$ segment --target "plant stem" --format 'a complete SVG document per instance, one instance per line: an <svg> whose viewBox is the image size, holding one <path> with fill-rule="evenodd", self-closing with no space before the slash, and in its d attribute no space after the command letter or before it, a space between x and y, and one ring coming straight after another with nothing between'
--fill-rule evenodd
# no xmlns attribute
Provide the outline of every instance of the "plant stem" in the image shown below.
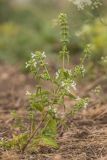
<svg viewBox="0 0 107 160"><path fill-rule="evenodd" d="M26 149L28 145L34 137L35 136L37 135L39 130L42 126L43 122L44 122L46 117L48 113L47 111L46 113L36 128L29 138L26 143L23 147L22 150L22 152L23 154Z"/></svg>
<svg viewBox="0 0 107 160"><path fill-rule="evenodd" d="M63 70L65 65L64 58L64 53L63 55Z"/></svg>
<svg viewBox="0 0 107 160"><path fill-rule="evenodd" d="M45 64L44 67L50 79L51 79L50 75L46 66Z"/></svg>

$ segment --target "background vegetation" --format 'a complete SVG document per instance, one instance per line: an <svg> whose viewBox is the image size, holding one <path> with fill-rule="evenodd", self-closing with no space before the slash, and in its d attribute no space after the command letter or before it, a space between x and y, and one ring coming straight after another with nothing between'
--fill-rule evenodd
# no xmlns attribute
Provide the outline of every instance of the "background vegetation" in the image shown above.
<svg viewBox="0 0 107 160"><path fill-rule="evenodd" d="M10 0L11 1L5 0L0 0L0 60L1 60L13 63L24 61L24 62L28 59L30 51L40 50L44 50L51 55L56 52L60 50L60 46L58 40L58 30L54 29L55 21L55 17L61 12L67 12L69 17L70 29L70 37L71 45L68 47L72 50L72 54L76 54L82 51L84 45L88 43L92 43L94 47L93 59L95 60L97 56L98 58L106 54L107 28L106 22L107 24L106 5L107 1L103 1L104 5L100 7L100 13L98 9L92 10L89 8L82 11L78 11L74 5L70 2L66 0L46 0L42 1L32 0L25 0L21 1L15 0L16 1Z"/></svg>

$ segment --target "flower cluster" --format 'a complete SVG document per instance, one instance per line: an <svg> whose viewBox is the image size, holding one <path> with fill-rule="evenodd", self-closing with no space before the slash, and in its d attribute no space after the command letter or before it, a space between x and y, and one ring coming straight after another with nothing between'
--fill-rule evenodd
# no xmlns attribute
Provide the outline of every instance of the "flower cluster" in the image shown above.
<svg viewBox="0 0 107 160"><path fill-rule="evenodd" d="M76 90L76 85L75 81L71 81L73 80L69 81L66 80L61 82L61 87L65 88L69 93L71 90L71 88L75 90Z"/></svg>
<svg viewBox="0 0 107 160"><path fill-rule="evenodd" d="M107 64L107 56L103 57L101 57L101 61L103 64Z"/></svg>
<svg viewBox="0 0 107 160"><path fill-rule="evenodd" d="M42 66L43 61L46 57L45 52L42 53L38 51L34 53L31 53L31 60L27 62L26 63L26 68L31 67L31 66L35 68L36 70L37 65L41 64Z"/></svg>
<svg viewBox="0 0 107 160"><path fill-rule="evenodd" d="M68 69L59 69L57 73L56 71L56 81L58 84L59 85L68 92L72 91L71 90L71 89L76 90L76 83L73 79L72 71Z"/></svg>
<svg viewBox="0 0 107 160"><path fill-rule="evenodd" d="M42 53L39 51L38 51L34 53L31 53L31 59L27 62L26 63L26 68L29 68L32 73L38 77L40 77L45 80L50 80L50 76L47 69L47 62L46 64L45 59L46 57L45 52L42 52Z"/></svg>
<svg viewBox="0 0 107 160"><path fill-rule="evenodd" d="M54 107L50 106L48 108L48 113L57 118L58 116L58 112L57 108L52 108Z"/></svg>
<svg viewBox="0 0 107 160"><path fill-rule="evenodd" d="M35 68L36 68L38 64L42 64L44 59L46 58L45 52L42 53L38 51L34 53L31 53L31 60L27 62L26 63L26 68L30 67Z"/></svg>
<svg viewBox="0 0 107 160"><path fill-rule="evenodd" d="M62 13L61 13L58 18L58 21L61 28L61 33L60 31L61 37L61 42L64 44L62 45L66 45L69 41L69 37L68 39L69 36L68 27L67 15Z"/></svg>
<svg viewBox="0 0 107 160"><path fill-rule="evenodd" d="M63 61L63 69L65 65L65 59L69 60L69 53L68 49L69 37L69 30L67 16L66 14L61 13L58 18L59 25L61 30L60 31L60 40L62 47L61 45L60 56L62 57Z"/></svg>
<svg viewBox="0 0 107 160"><path fill-rule="evenodd" d="M71 112L72 114L76 114L77 112L83 108L85 108L83 109L87 108L88 104L88 100L89 102L88 98L83 98L77 97L76 100L77 102L74 106L72 111Z"/></svg>
<svg viewBox="0 0 107 160"><path fill-rule="evenodd" d="M26 94L26 96L31 96L31 91L30 93L27 89Z"/></svg>
<svg viewBox="0 0 107 160"><path fill-rule="evenodd" d="M76 98L77 102L76 106L79 108L86 108L88 105L88 98L83 98L85 99L78 97L77 96L77 100Z"/></svg>
<svg viewBox="0 0 107 160"><path fill-rule="evenodd" d="M84 67L84 65L79 65L74 68L74 73L73 73L75 77L80 76L78 75L84 76L84 75L86 71Z"/></svg>
<svg viewBox="0 0 107 160"><path fill-rule="evenodd" d="M76 5L79 10L85 9L84 8L85 6L89 6L93 3L92 2L91 0L70 0L68 1L72 1L73 4Z"/></svg>
<svg viewBox="0 0 107 160"><path fill-rule="evenodd" d="M92 7L92 9L98 8L98 7L102 5L102 4L101 0L93 0Z"/></svg>
<svg viewBox="0 0 107 160"><path fill-rule="evenodd" d="M97 8L102 5L101 1L97 0L68 0L70 1L75 5L76 5L79 10L83 10L85 7L89 6L93 7L91 8L93 9Z"/></svg>

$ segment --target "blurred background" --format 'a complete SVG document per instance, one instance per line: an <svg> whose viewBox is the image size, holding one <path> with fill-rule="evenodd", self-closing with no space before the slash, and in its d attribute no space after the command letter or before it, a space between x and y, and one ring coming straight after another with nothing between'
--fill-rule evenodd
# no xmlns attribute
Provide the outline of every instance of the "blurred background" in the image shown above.
<svg viewBox="0 0 107 160"><path fill-rule="evenodd" d="M41 159L42 154L47 159L52 154L56 155L57 160L57 155L67 157L67 159L96 159L107 154L107 0L92 0L93 3L101 1L102 5L94 8L87 6L83 10L79 10L71 1L78 1L76 0L0 0L0 133L1 144L3 144L3 148L0 148L0 160L3 152L3 160L15 159L25 159L29 157L29 159ZM23 123L28 126L29 121L26 116L29 109L28 97L25 95L26 91L35 92L36 86L40 86L37 78L36 83L34 78L25 68L25 63L29 58L31 52L40 51L45 51L48 58L49 66L49 71L55 73L59 67L60 63L58 63L58 57L61 46L60 41L60 29L56 24L56 20L61 12L67 13L69 26L69 38L70 40L69 47L71 58L71 64L69 68L73 69L74 65L80 63L80 57L88 43L92 45L89 58L85 62L85 68L86 72L84 78L79 75L76 82L77 84L77 91L75 91L74 95L76 94L81 97L89 97L89 104L87 108L83 109L83 112L80 112L73 117L73 114L67 114L64 118L64 114L66 107L61 105L58 109L62 114L62 121L58 128L58 145L61 144L61 148L59 145L59 150L49 148L49 147L42 146L43 142L40 142L40 146L35 150L31 150L26 154L23 154L27 157L25 157L18 152L18 158L16 152L6 151L7 146L9 150L10 145L14 146L24 135L18 133L24 133ZM64 97L65 103L68 109L72 110L74 103L71 98ZM40 85L42 84L43 88L51 91L52 85L47 81L41 81ZM15 142L10 143L3 143L8 141L8 137L10 141L13 136L15 138ZM41 118L37 118L41 115L37 113L36 119L38 123ZM31 119L35 116L29 111L29 116ZM78 113L78 110L74 105L74 113ZM46 140L48 144L52 145L54 141L51 142ZM80 73L77 66L76 71ZM55 128L54 123L52 123L52 127ZM81 104L77 106L81 109ZM44 99L48 96L43 95ZM16 156L12 156L14 152ZM20 149L23 146L19 145ZM24 139L22 139L23 143L24 145ZM83 0L77 0L80 2ZM26 117L23 120L22 117ZM18 135L20 135L18 140Z"/></svg>
<svg viewBox="0 0 107 160"><path fill-rule="evenodd" d="M90 43L93 44L94 49L93 52L92 60L97 63L97 60L103 56L106 56L107 52L107 14L106 10L107 6L107 1L103 0L103 5L95 9L87 8L84 10L77 10L76 6L75 6L68 0L11 0L0 0L0 60L1 62L25 64L25 62L29 56L32 51L39 50L44 51L52 57L57 54L60 48L59 35L59 31L58 27L55 27L55 20L60 12L65 12L68 14L70 35L69 34L70 39L70 43L69 47L72 55L77 55L81 53L85 45Z"/></svg>

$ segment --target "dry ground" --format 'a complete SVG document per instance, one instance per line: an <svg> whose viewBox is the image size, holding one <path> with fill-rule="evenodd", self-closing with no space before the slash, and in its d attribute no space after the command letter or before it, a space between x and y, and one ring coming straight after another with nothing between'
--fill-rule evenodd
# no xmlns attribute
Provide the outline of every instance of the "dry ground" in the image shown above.
<svg viewBox="0 0 107 160"><path fill-rule="evenodd" d="M0 159L3 160L58 160L93 160L98 159L102 157L106 158L101 160L105 160L107 159L106 154L107 156L107 104L105 100L105 103L94 103L90 105L87 109L82 111L76 116L74 118L70 117L68 120L69 129L62 134L64 135L59 136L58 139L58 143L60 144L60 148L57 150L55 150L47 148L42 148L39 153L30 155L22 155L19 153L15 153L15 151L3 151L3 149L0 149ZM27 90L33 89L34 82L30 75L26 75L20 72L17 68L17 66L11 66L2 64L1 66L0 64L0 138L1 138L5 136L10 137L11 133L11 125L12 119L10 115L10 111L15 110L19 113L24 111L24 109L28 104L25 94L26 90ZM81 87L82 91L86 91ZM106 96L106 92L105 90L105 94Z"/></svg>

